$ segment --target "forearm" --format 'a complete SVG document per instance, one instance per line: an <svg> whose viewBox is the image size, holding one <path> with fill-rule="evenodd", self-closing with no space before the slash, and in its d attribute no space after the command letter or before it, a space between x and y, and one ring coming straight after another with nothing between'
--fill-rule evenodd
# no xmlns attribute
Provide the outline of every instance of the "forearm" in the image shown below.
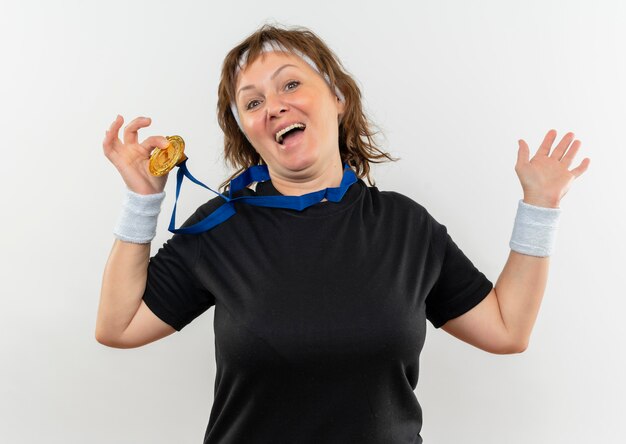
<svg viewBox="0 0 626 444"><path fill-rule="evenodd" d="M502 318L506 328L514 343L521 344L526 348L542 301L547 281L549 266L549 257L537 257L510 251L508 259L496 283L495 289Z"/></svg>
<svg viewBox="0 0 626 444"><path fill-rule="evenodd" d="M121 334L129 324L140 306L145 288L147 277L147 270L150 253L150 243L139 244L126 242L116 239L113 246L104 271L96 327L96 337L99 341L115 337Z"/></svg>

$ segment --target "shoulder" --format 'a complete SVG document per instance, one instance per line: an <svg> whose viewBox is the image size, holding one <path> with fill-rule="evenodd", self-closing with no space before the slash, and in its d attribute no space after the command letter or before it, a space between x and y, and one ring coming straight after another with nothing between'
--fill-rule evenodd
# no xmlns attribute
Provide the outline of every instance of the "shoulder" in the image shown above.
<svg viewBox="0 0 626 444"><path fill-rule="evenodd" d="M408 196L399 192L386 190L381 191L376 186L368 187L369 193L373 202L385 210L401 215L410 216L410 217L418 220L427 221L432 217L426 208L420 203Z"/></svg>
<svg viewBox="0 0 626 444"><path fill-rule="evenodd" d="M396 191L382 191L375 187L368 187L369 192L374 206L379 208L379 214L389 216L394 219L389 222L394 225L401 224L404 229L418 234L418 237L423 241L425 237L429 242L434 245L435 249L440 250L444 247L447 236L447 230L446 226L439 222L423 204L406 195Z"/></svg>

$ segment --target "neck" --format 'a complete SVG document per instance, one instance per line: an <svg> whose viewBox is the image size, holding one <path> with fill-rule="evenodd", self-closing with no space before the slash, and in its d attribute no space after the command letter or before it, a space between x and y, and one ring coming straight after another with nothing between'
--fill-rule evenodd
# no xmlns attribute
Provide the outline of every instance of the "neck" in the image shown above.
<svg viewBox="0 0 626 444"><path fill-rule="evenodd" d="M315 173L317 174L298 177L285 177L278 174L275 175L271 174L271 180L273 185L282 195L289 196L299 196L324 189L334 187L339 187L343 177L343 166L341 162L331 162L325 169ZM321 200L326 202L326 199Z"/></svg>

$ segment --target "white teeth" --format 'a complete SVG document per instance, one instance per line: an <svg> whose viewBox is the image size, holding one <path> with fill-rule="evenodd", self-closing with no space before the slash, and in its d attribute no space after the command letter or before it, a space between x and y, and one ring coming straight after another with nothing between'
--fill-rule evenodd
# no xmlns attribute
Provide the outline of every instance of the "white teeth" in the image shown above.
<svg viewBox="0 0 626 444"><path fill-rule="evenodd" d="M276 133L275 138L277 142L278 143L282 143L283 135L289 131L295 128L306 128L306 125L305 125L301 123L295 123L287 127Z"/></svg>

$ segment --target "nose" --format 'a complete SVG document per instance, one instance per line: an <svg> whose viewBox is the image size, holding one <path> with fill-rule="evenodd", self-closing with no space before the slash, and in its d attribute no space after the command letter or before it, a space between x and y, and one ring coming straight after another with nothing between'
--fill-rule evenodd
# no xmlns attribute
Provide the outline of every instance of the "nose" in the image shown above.
<svg viewBox="0 0 626 444"><path fill-rule="evenodd" d="M282 99L279 95L275 94L270 94L266 96L266 102L267 118L270 119L274 117L278 117L289 109L286 103Z"/></svg>

